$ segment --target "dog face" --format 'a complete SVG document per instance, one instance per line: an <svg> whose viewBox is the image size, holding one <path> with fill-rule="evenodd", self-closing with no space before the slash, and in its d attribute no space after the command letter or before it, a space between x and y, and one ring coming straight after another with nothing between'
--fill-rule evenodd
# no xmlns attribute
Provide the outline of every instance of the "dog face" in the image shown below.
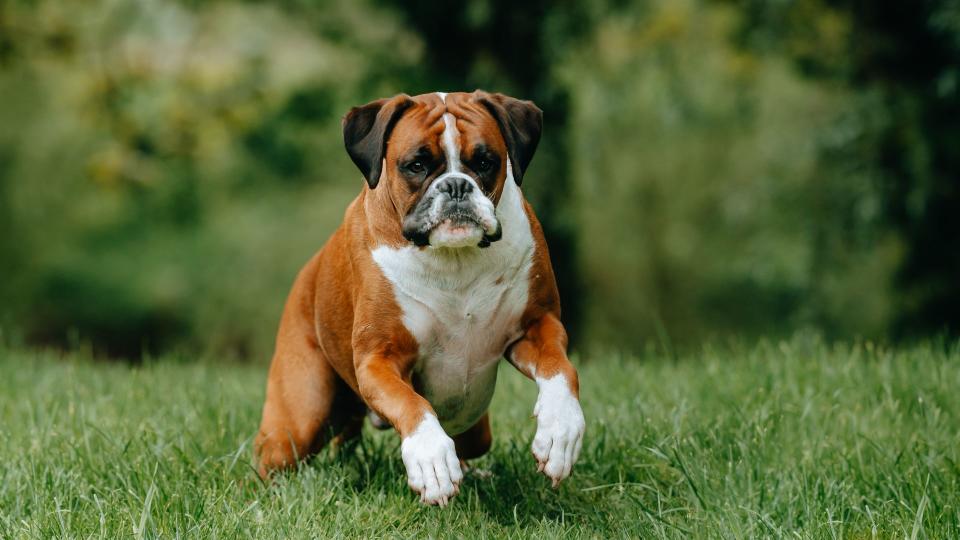
<svg viewBox="0 0 960 540"><path fill-rule="evenodd" d="M434 93L411 97L403 95L376 101L349 111L343 122L345 145L351 158L364 175L371 190L378 189L391 201L404 238L418 246L457 248L472 246L485 247L498 240L503 232L495 211L506 181L520 183L538 145L542 124L542 112L532 102L519 100L503 95L477 91L472 93Z"/></svg>

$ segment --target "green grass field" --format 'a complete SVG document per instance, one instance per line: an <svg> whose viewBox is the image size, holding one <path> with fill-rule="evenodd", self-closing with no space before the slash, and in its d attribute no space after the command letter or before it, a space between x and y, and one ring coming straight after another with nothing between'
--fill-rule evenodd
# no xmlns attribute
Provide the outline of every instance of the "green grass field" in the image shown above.
<svg viewBox="0 0 960 540"><path fill-rule="evenodd" d="M940 343L893 351L868 345L826 347L813 338L749 347L707 348L679 359L606 357L580 361L587 436L574 476L556 491L537 473L528 446L535 426L530 414L537 388L505 364L493 405L494 451L477 463L494 473L489 479L468 475L459 497L446 509L422 507L405 483L395 434L369 431L355 451L321 454L297 473L262 486L251 467L251 443L261 404L266 367L162 360L133 368L44 353L0 350L0 538L195 537L199 538L416 537L670 537L957 538L960 534L960 346Z"/></svg>

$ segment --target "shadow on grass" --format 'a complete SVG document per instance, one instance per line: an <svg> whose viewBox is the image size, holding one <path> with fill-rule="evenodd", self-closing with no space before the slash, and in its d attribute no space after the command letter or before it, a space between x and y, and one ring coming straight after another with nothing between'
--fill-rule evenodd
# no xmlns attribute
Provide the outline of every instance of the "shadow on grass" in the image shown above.
<svg viewBox="0 0 960 540"><path fill-rule="evenodd" d="M651 486L676 495L680 479L670 467L638 467L635 462L625 462L622 448L617 445L607 445L601 428L584 450L572 476L555 489L551 488L549 479L536 470L536 464L527 444L513 439L495 443L492 453L470 463L493 474L486 477L468 473L450 510L465 512L480 512L489 520L502 526L524 528L547 524L602 530L627 519L635 519L639 508L642 520L674 527L656 515L657 495L637 486ZM393 433L365 433L362 440L348 447L324 449L300 469L312 469L319 475L335 479L340 491L335 497L345 499L382 500L382 495L409 501L412 506L418 506L416 495L407 487L405 472L399 456L399 442Z"/></svg>
<svg viewBox="0 0 960 540"><path fill-rule="evenodd" d="M669 467L642 465L636 460L636 454L628 457L620 447L606 444L603 429L597 429L591 442L585 446L571 477L567 479L556 489L551 488L549 480L536 470L536 464L527 445L514 440L506 442L489 457L484 460L495 476L466 486L476 490L480 508L491 519L502 525L525 526L550 522L562 525L578 525L592 530L610 532L627 523L647 522L651 529L662 532L667 528L682 533L688 533L660 516L664 509L661 494L676 495L680 480L675 470ZM689 506L672 509L679 515L688 513Z"/></svg>

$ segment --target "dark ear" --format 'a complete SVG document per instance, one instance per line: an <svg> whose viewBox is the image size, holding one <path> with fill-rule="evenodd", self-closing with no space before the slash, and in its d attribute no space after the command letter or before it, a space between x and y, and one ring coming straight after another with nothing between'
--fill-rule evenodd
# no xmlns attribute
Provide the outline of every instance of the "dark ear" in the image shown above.
<svg viewBox="0 0 960 540"><path fill-rule="evenodd" d="M352 108L343 119L343 136L346 149L352 160L364 175L371 190L377 186L382 172L382 164L389 136L394 126L406 109L413 105L413 101L404 93L391 98L378 100L359 107Z"/></svg>
<svg viewBox="0 0 960 540"><path fill-rule="evenodd" d="M514 178L517 184L521 184L523 176L532 159L538 145L542 131L543 113L533 102L520 100L498 93L491 94L477 89L475 93L479 102L484 105L495 119L505 140L512 165Z"/></svg>

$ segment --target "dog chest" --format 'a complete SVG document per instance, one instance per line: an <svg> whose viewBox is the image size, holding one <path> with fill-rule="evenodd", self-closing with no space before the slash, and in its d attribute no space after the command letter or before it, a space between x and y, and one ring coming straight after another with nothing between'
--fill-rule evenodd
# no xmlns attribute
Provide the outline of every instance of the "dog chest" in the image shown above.
<svg viewBox="0 0 960 540"><path fill-rule="evenodd" d="M529 272L532 256L532 242L524 249L498 242L489 248L440 252L436 250L378 248L373 256L393 286L396 300L403 313L403 323L419 344L419 355L414 372L414 386L433 406L444 428L452 435L466 430L486 411L494 390L498 363L507 345L521 336L520 319L527 305Z"/></svg>
<svg viewBox="0 0 960 540"><path fill-rule="evenodd" d="M517 275L520 279L495 281L501 276L482 276L474 285L447 297L438 294L432 303L410 306L410 315L418 320L413 324L420 349L420 357L415 370L415 384L434 407L443 426L452 433L460 432L470 427L486 411L494 390L498 363L507 345L520 336L520 318L526 305L527 295L526 272L519 271Z"/></svg>

